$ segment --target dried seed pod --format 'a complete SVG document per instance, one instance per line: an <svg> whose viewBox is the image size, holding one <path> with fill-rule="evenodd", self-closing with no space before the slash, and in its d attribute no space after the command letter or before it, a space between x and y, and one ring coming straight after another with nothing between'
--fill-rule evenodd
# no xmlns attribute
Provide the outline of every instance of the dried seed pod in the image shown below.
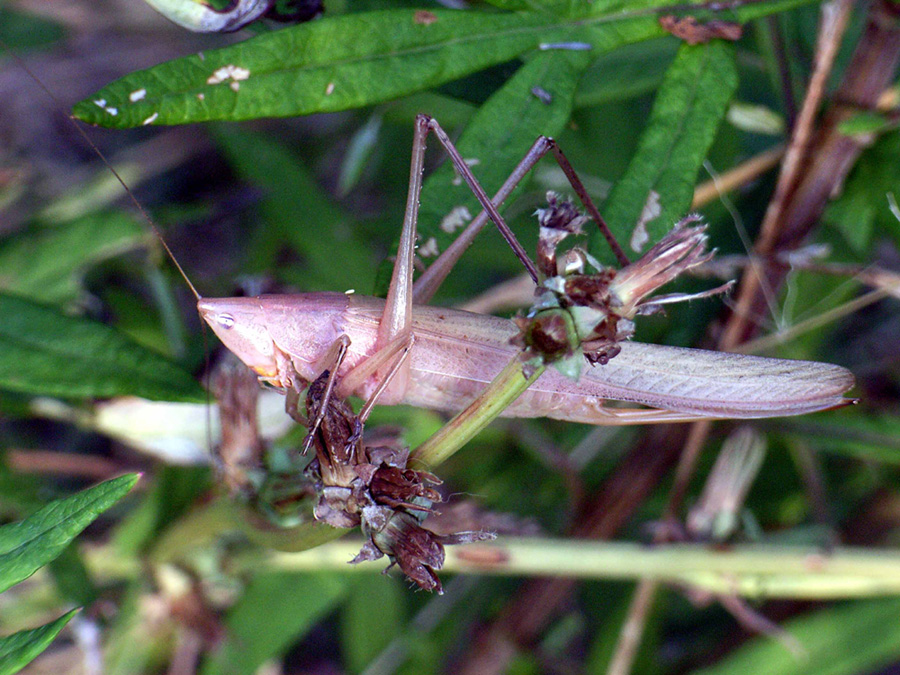
<svg viewBox="0 0 900 675"><path fill-rule="evenodd" d="M349 528L360 526L368 541L351 563L377 559L386 555L413 581L423 589L441 591L441 585L435 573L444 563L444 543L461 543L493 538L491 533L461 533L449 535L438 535L423 527L420 521L433 512L432 505L443 498L435 488L442 481L431 473L408 468L409 450L401 446L397 433L379 436L380 445L369 447L364 443L362 423L348 403L328 389L329 371L324 371L308 388L306 399L307 415L313 426L309 440L317 455L306 470L316 486L318 500L314 512L316 518L334 527Z"/></svg>
<svg viewBox="0 0 900 675"><path fill-rule="evenodd" d="M713 254L706 249L705 225L690 226L700 220L699 216L689 214L641 258L618 271L603 266L579 247L561 255L555 249L568 234L580 232L582 217L570 202L560 202L555 195L548 194L549 208L538 212L541 228L538 255L541 271L549 275L542 283L528 317L515 319L520 331L512 343L524 347L526 358L553 364L564 374L577 379L581 371L582 354L591 365L604 365L621 351L620 343L633 337L635 316L658 311L665 304L721 293L730 287L730 283L703 293L651 296L657 289L673 280L685 271L709 261Z"/></svg>

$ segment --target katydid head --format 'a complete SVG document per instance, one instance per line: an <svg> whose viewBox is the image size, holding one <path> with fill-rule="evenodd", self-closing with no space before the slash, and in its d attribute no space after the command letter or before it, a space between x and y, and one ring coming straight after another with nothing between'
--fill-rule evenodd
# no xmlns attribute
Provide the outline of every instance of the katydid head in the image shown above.
<svg viewBox="0 0 900 675"><path fill-rule="evenodd" d="M197 305L199 314L209 325L224 345L249 367L262 377L272 377L276 375L275 345L260 311L258 299L246 297L233 297L229 298L200 298Z"/></svg>

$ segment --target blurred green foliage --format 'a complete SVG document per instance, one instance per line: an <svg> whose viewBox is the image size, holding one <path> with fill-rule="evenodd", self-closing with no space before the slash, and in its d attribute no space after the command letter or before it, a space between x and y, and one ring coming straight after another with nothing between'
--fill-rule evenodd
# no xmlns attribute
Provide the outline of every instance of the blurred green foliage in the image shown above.
<svg viewBox="0 0 900 675"><path fill-rule="evenodd" d="M106 673L163 673L177 656L207 673L251 673L268 663L290 672L446 672L469 656L523 586L520 579L457 576L442 599L408 591L399 577L277 571L257 562L245 532L265 527L239 508L223 511L208 468L179 466L177 446L163 459L137 453L94 430L97 410L133 395L166 401L203 400L204 353L213 340L201 332L191 297L130 205L107 192L108 171L67 125L59 101L91 124L119 127L88 132L116 166L140 167L124 174L202 293L209 295L320 290L383 292L405 205L413 118L424 111L442 122L491 194L539 134L555 136L625 245L648 200L659 198L662 216L649 224L651 242L691 208L692 188L781 141L727 121L731 103L752 104L786 119L790 92L801 93L809 75L818 7L804 0L765 0L713 13L704 5L692 15L747 23L741 41L688 46L662 32L657 14L686 12L683 3L637 0L601 3L495 1L458 10L367 0L328 3L323 19L297 26L263 25L232 36L193 37L161 20L136 26L127 4L102 16L87 2L82 19L0 10L0 36L49 87L56 101L48 100L10 55L3 59L0 92L34 90L30 106L0 108L0 130L10 141L0 155L0 452L0 515L14 521L105 472L140 466L147 486L105 529L89 532L90 547L69 548L56 566L7 592L0 607L3 630L46 623L72 604L96 601L86 614L101 628ZM839 362L859 375L862 404L854 409L754 424L768 439L769 454L747 504L764 534L825 547L838 539L873 547L898 545L897 300L889 297L770 350L767 354ZM894 598L827 606L783 603L774 609L812 657L800 660L770 636L739 646L742 631L718 604L698 608L673 591L658 597L633 672L866 672L900 661ZM651 435L645 429L598 429L542 420L498 422L440 468L452 503L474 500L513 530L567 536L583 495L592 496ZM813 243L830 244L834 260L861 265L897 265L898 132L866 128L873 141L830 206ZM520 645L508 673L605 672L630 598L630 585L586 581L529 646ZM720 255L746 253L740 236L754 238L774 185L770 173L701 208ZM781 328L834 310L862 291L848 278L793 271L762 324ZM438 304L461 302L522 271L495 231L482 233L440 291ZM453 236L440 226L450 209L475 202L438 151L430 151L419 225L421 237L443 248ZM639 324L637 340L695 346L710 338L719 300L683 304ZM560 172L546 159L508 202L504 212L529 251L537 240L532 213L550 189L563 189ZM377 408L369 425L399 424L416 445L442 424L435 412ZM618 536L641 539L662 510L669 482L663 481L638 508ZM71 615L0 642L0 664L12 638L44 648ZM691 491L698 495L728 426L721 424L709 441ZM229 64L247 68L250 77L209 84L208 77ZM287 458L301 431L271 449ZM190 142L159 126L189 124ZM47 450L59 464L51 470L36 461ZM56 650L77 650L66 631ZM835 67L839 76L850 57L847 47ZM683 281L680 290L702 288L696 280ZM116 42L103 24L128 37ZM859 35L860 9L849 35Z"/></svg>

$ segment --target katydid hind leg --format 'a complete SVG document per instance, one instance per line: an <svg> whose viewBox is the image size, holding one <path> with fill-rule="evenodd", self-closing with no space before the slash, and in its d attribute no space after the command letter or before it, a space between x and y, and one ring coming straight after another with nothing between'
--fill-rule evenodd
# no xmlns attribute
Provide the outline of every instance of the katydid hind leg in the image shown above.
<svg viewBox="0 0 900 675"><path fill-rule="evenodd" d="M482 210L440 255L429 266L415 282L413 292L413 301L417 304L427 304L437 291L456 263L491 217L487 210ZM497 192L491 201L494 206L499 208L535 164L547 153L551 140L541 135L535 142ZM467 171L468 166L463 163Z"/></svg>
<svg viewBox="0 0 900 675"><path fill-rule="evenodd" d="M433 132L449 156L455 168L463 177L482 205L485 215L477 228L467 228L473 238L489 215L536 282L537 274L534 265L489 198L445 132L434 119L426 115L418 115L415 122L407 202L398 250L376 344L379 349L409 332L414 294L413 275L417 220L421 194L427 133ZM539 139L494 198L500 204L527 172L547 151L546 140ZM429 295L415 300L426 303L468 244L463 244L448 256L442 256L442 263L434 269L443 271ZM393 391L405 391L409 375L406 361L394 375Z"/></svg>
<svg viewBox="0 0 900 675"><path fill-rule="evenodd" d="M600 231L616 258L619 265L624 267L631 263L597 208L582 182L564 153L557 143L551 139L550 148L556 161L564 173L569 183L591 217L596 223Z"/></svg>
<svg viewBox="0 0 900 675"><path fill-rule="evenodd" d="M407 201L400 240L382 317L379 327L376 345L380 348L392 341L398 336L410 330L412 307L412 286L417 222L424 167L424 157L428 128L422 119L417 118L414 131Z"/></svg>
<svg viewBox="0 0 900 675"><path fill-rule="evenodd" d="M477 198L483 209L488 213L498 229L511 248L522 263L536 284L538 280L538 274L535 265L505 221L449 137L436 120L427 116L418 116L425 119L429 128L435 135L449 156L455 168Z"/></svg>
<svg viewBox="0 0 900 675"><path fill-rule="evenodd" d="M377 380L378 384L375 390L385 404L395 404L403 399L408 387L408 380L402 379L410 368L404 355L411 347L414 341L411 331L407 332L396 337L347 372L342 375L338 387L338 394L343 397L360 392L364 387L365 381L379 373L383 373ZM387 390L388 385L393 385Z"/></svg>
<svg viewBox="0 0 900 675"><path fill-rule="evenodd" d="M420 115L416 120L413 140L407 201L401 235L391 280L378 330L376 349L381 350L410 334L411 328L413 297L413 277L417 221L424 168L424 158L428 128L427 123ZM409 376L408 362L404 359L398 372L393 374L395 389L405 392ZM345 379L344 391L353 391L348 388L349 382Z"/></svg>
<svg viewBox="0 0 900 675"><path fill-rule="evenodd" d="M596 223L603 237L608 243L620 266L629 265L629 259L612 233L568 159L555 140L544 136L538 137L488 204L483 190L471 170L462 158L450 139L436 121L430 120L433 130L451 158L456 169L482 203L483 209L440 256L434 261L415 283L413 291L413 301L417 304L425 304L432 298L457 261L490 219L494 221L500 231L523 262L533 281L537 281L534 266L497 210L532 168L550 151L589 215Z"/></svg>
<svg viewBox="0 0 900 675"><path fill-rule="evenodd" d="M582 414L567 414L564 419L568 421L572 421L599 426L626 426L652 424L685 423L697 421L723 419L718 417L693 413L654 408L632 408L626 407L618 408L605 406Z"/></svg>

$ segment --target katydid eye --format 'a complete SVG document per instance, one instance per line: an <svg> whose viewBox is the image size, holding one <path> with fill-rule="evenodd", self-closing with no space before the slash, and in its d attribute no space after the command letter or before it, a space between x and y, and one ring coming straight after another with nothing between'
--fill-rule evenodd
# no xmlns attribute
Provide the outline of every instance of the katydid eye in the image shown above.
<svg viewBox="0 0 900 675"><path fill-rule="evenodd" d="M232 328L235 324L235 320L233 316L229 314L219 314L216 318L217 323L223 328L227 330Z"/></svg>

